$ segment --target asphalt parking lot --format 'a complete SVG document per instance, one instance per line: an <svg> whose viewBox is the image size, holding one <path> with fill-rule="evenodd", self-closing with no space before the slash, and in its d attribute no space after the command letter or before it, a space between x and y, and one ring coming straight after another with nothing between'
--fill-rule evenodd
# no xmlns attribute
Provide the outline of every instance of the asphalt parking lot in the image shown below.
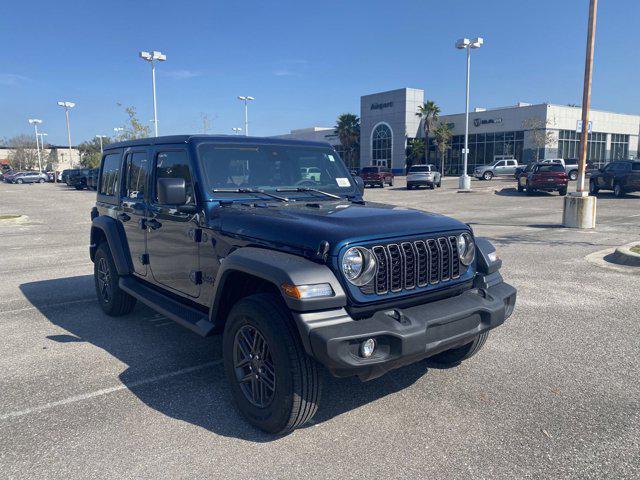
<svg viewBox="0 0 640 480"><path fill-rule="evenodd" d="M0 185L0 215L19 214L25 218L0 220L0 478L437 478L636 478L640 477L640 275L586 261L590 254L640 239L640 194L621 199L603 193L598 203L598 227L594 232L561 229L562 199L555 193L529 197L514 190L514 181L473 182L474 193L456 193L456 179L446 179L441 190L406 191L399 177L394 187L366 189L365 199L439 212L471 223L476 233L494 241L504 262L503 274L519 291L515 314L491 336L482 352L457 368L443 371L423 361L370 382L326 377L322 402L313 424L282 438L273 438L248 426L234 409L221 366L221 338L202 339L141 305L125 318L107 318L95 302L91 263L88 257L89 212L96 194L59 185Z"/></svg>

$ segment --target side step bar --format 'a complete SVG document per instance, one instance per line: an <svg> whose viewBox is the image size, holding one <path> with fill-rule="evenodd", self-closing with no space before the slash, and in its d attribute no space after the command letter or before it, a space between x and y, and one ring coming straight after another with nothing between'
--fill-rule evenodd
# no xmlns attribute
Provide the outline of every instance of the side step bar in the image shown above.
<svg viewBox="0 0 640 480"><path fill-rule="evenodd" d="M120 277L119 282L120 288L143 303L172 320L204 337L210 335L214 329L214 325L210 322L208 316L196 309L185 305L145 285L133 277Z"/></svg>

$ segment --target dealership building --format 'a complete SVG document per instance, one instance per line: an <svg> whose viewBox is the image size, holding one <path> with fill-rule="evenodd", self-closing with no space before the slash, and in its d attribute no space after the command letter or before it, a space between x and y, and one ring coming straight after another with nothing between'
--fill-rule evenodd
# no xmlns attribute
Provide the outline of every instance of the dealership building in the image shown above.
<svg viewBox="0 0 640 480"><path fill-rule="evenodd" d="M543 103L533 104L520 102L516 105L498 108L475 108L469 115L469 144L468 171L472 172L475 166L489 164L497 158L514 157L522 163L545 158L577 158L581 124L581 107ZM407 162L407 148L414 138L424 138L421 120L416 113L425 100L424 89L404 88L362 96L360 104L361 132L360 155L360 167L371 165L390 166L395 173L403 173ZM590 117L587 160L598 165L615 159L636 158L638 154L638 139L640 131L640 116L595 110L591 110ZM459 175L462 169L465 123L465 113L441 115L439 121L449 124L453 134L450 147L445 156L445 169L448 174ZM324 140L339 148L339 141L332 128L313 127L309 129L295 130L281 138L291 138ZM430 138L430 162L437 163L436 147Z"/></svg>

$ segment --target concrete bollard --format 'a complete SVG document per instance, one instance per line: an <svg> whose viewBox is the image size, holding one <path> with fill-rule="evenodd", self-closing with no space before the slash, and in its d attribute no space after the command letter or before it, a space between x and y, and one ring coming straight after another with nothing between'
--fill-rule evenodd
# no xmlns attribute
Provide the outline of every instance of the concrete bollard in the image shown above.
<svg viewBox="0 0 640 480"><path fill-rule="evenodd" d="M594 196L588 196L586 192L577 192L567 195L564 199L563 226L570 228L587 229L595 229L596 209L597 198Z"/></svg>

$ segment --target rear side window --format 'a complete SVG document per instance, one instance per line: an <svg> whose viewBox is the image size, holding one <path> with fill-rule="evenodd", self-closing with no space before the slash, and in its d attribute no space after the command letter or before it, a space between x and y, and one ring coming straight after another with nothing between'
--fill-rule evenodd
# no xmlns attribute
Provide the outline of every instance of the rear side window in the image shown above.
<svg viewBox="0 0 640 480"><path fill-rule="evenodd" d="M101 180L100 178L99 194L109 196L114 196L116 193L120 170L120 161L121 157L120 153L115 153L111 154L107 154L104 158L103 162Z"/></svg>
<svg viewBox="0 0 640 480"><path fill-rule="evenodd" d="M192 177L190 170L188 158L186 151L182 150L159 152L156 158L155 181L161 178L184 178L187 192L187 203L195 204L195 199L194 195ZM156 192L154 200L157 204L158 201Z"/></svg>
<svg viewBox="0 0 640 480"><path fill-rule="evenodd" d="M126 196L131 199L141 199L145 198L148 180L147 154L143 152L135 152L129 155L127 163L126 192Z"/></svg>
<svg viewBox="0 0 640 480"><path fill-rule="evenodd" d="M634 162L632 165L633 172L634 171L640 171L640 162Z"/></svg>

